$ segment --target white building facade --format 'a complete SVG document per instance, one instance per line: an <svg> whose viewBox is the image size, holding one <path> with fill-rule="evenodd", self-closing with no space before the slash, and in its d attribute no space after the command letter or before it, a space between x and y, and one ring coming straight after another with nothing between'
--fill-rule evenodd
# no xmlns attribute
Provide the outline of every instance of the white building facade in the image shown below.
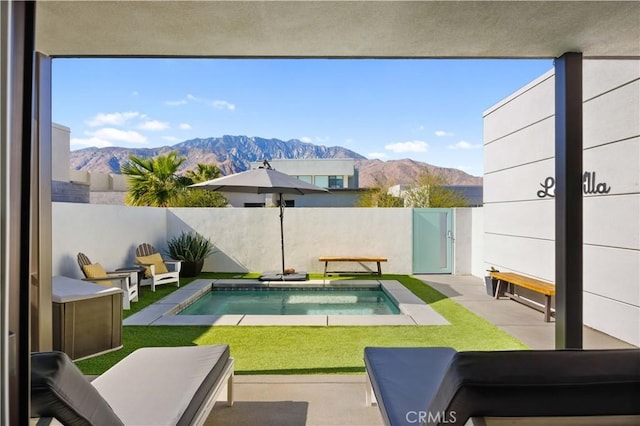
<svg viewBox="0 0 640 426"><path fill-rule="evenodd" d="M585 60L583 67L583 101L584 235L583 239L584 273L584 321L586 325L636 345L640 345L640 60ZM513 271L555 282L554 173L555 156L554 145L554 72L550 71L491 108L484 113L484 254L486 268L493 266L500 270Z"/></svg>
<svg viewBox="0 0 640 426"><path fill-rule="evenodd" d="M306 182L323 188L332 189L358 188L357 172L354 159L348 158L343 159L279 159L269 160L270 165L274 169L295 177ZM263 166L262 162L251 162L251 168L254 169Z"/></svg>

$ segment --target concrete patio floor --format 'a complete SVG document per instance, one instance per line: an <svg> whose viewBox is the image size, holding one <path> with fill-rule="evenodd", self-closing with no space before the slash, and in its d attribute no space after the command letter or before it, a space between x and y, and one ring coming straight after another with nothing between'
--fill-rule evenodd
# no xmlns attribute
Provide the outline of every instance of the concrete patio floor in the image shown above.
<svg viewBox="0 0 640 426"><path fill-rule="evenodd" d="M383 424L377 407L365 406L365 375L307 375L285 376L256 375L251 376L236 376L234 392L235 405L230 408L225 405L226 395L222 395L207 420L206 425L240 426L245 425L258 425L299 426L303 425L334 426L349 425L358 426L379 425ZM472 276L425 275L417 277L472 311L523 342L533 349L554 349L555 322L545 323L541 312L511 300L496 300L488 296L482 280ZM589 349L606 348L627 348L633 346L585 326L584 331L584 346Z"/></svg>

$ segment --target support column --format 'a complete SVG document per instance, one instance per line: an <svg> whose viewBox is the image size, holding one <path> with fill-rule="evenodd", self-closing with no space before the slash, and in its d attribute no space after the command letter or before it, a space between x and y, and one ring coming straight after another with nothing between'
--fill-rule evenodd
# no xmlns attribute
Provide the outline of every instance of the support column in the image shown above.
<svg viewBox="0 0 640 426"><path fill-rule="evenodd" d="M29 366L30 340L29 261L30 245L30 216L29 187L31 167L30 151L33 141L33 64L35 37L35 2L17 1L0 1L0 172L0 265L0 361L2 365L0 373L0 424L20 425L28 423L30 382Z"/></svg>
<svg viewBox="0 0 640 426"><path fill-rule="evenodd" d="M583 108L582 83L582 53L566 53L555 60L555 217L556 299L556 349L581 349L583 345L583 184Z"/></svg>

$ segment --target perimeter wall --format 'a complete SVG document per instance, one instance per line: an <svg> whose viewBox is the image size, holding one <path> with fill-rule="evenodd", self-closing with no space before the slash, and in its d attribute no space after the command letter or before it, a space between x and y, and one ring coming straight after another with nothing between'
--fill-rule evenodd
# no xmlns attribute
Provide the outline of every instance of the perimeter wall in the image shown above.
<svg viewBox="0 0 640 426"><path fill-rule="evenodd" d="M83 252L94 262L100 262L108 271L135 263L135 248L142 242L150 243L163 253L166 248L166 240L185 231L196 231L213 241L218 251L205 261L204 271L229 272L267 272L281 270L281 258L279 208L161 208L69 203L53 203L52 216L53 241L52 262L54 274L78 278L82 276L76 261L77 252ZM384 256L390 260L382 266L385 273L412 274L412 208L285 208L284 229L286 266L308 272L322 272L323 266L316 258L323 255ZM472 222L478 223L477 217L482 208L458 209L456 215L454 257L454 274L471 274L474 265L477 270L482 258L477 246L482 234L481 228L472 229Z"/></svg>

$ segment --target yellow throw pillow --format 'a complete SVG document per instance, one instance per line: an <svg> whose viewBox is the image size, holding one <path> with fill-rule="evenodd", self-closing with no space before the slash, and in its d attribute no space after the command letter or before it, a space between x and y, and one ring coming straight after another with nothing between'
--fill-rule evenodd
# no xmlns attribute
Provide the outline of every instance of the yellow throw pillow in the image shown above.
<svg viewBox="0 0 640 426"><path fill-rule="evenodd" d="M104 278L108 276L105 270L99 262L94 264L86 265L82 266L83 271L88 279L97 278ZM106 280L101 280L99 281L95 281L96 284L107 286L113 286L112 281Z"/></svg>
<svg viewBox="0 0 640 426"><path fill-rule="evenodd" d="M148 256L136 257L137 262L143 265L147 265L153 264L155 267L155 273L158 274L167 273L169 272L160 254L156 253ZM145 277L150 279L151 275L150 268L147 266L145 268Z"/></svg>

